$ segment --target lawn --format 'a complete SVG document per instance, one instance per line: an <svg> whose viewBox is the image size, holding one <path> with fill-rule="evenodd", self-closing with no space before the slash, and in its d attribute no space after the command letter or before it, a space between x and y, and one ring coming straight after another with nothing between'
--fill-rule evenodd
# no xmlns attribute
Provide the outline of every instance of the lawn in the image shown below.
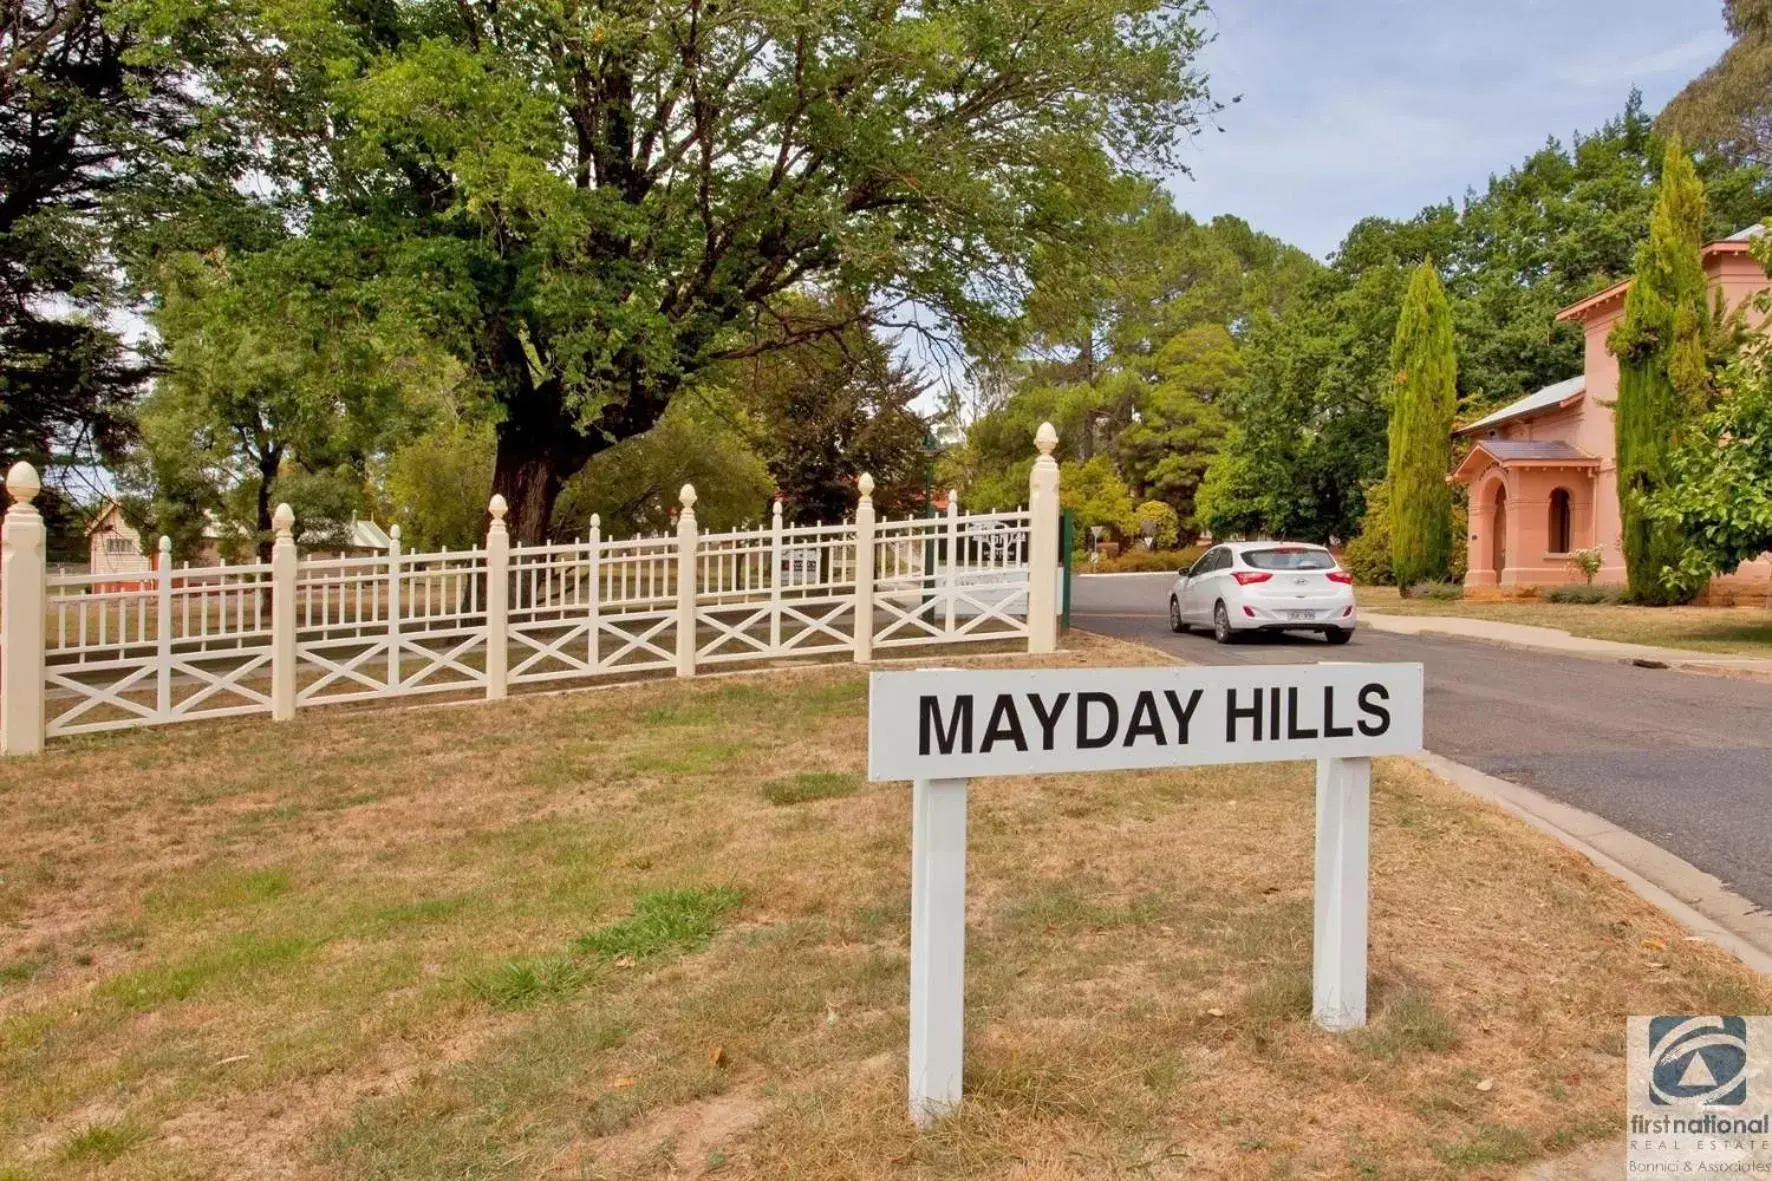
<svg viewBox="0 0 1772 1181"><path fill-rule="evenodd" d="M862 782L866 683L861 670L830 666L412 711L314 711L283 725L257 719L77 739L0 773L0 1178L721 1178L1512 1177L1523 1164L1620 1131L1626 1014L1768 1011L1772 986L1678 929L1579 858L1402 761L1381 763L1374 780L1373 1026L1338 1038L1309 1023L1312 771L1291 765L980 782L972 796L967 1101L960 1115L919 1136L905 1118L909 791ZM1158 663L1154 651L1076 636L1059 663Z"/></svg>
<svg viewBox="0 0 1772 1181"><path fill-rule="evenodd" d="M1772 610L1755 607L1652 607L1599 604L1558 604L1539 601L1477 602L1401 599L1394 587L1359 587L1356 592L1360 609L1382 613L1416 615L1447 615L1555 628L1583 637L1721 653L1772 657Z"/></svg>

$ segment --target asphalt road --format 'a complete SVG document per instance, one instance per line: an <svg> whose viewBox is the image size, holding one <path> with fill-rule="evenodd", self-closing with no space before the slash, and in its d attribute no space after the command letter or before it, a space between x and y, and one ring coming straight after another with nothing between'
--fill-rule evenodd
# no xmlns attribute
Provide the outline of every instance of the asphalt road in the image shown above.
<svg viewBox="0 0 1772 1181"><path fill-rule="evenodd" d="M1073 585L1072 626L1154 644L1197 664L1311 663L1322 659L1422 663L1426 671L1425 745L1432 751L1593 812L1708 871L1760 906L1772 910L1772 684L1513 649L1478 642L1358 630L1348 645L1332 648L1316 635L1264 635L1222 647L1204 634L1174 635L1168 628L1165 614L1170 575L1079 576Z"/></svg>

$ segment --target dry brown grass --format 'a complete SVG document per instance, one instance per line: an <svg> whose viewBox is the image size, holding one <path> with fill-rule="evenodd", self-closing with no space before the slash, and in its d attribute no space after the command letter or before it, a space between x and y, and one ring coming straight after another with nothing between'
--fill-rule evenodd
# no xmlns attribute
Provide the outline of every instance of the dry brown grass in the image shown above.
<svg viewBox="0 0 1772 1181"><path fill-rule="evenodd" d="M919 1136L903 1115L909 819L903 784L794 798L763 786L814 771L854 775L863 765L865 677L853 668L820 668L412 712L336 713L105 736L0 770L0 1178L977 1177L1487 1177L1616 1130L1622 1106L1622 1021L1631 1012L1766 1011L1772 988L1649 909L1580 859L1402 762L1381 764L1374 786L1373 1026L1343 1038L1309 1024L1311 801L1310 769L1293 765L982 782L973 789L966 1105L959 1116ZM1157 663L1153 651L1080 637L1059 663Z"/></svg>
<svg viewBox="0 0 1772 1181"><path fill-rule="evenodd" d="M1401 598L1394 587L1359 587L1356 592L1361 610L1404 615L1445 615L1554 628L1582 637L1720 653L1772 658L1772 611L1759 607L1651 607L1617 604L1563 604L1535 601L1467 602Z"/></svg>

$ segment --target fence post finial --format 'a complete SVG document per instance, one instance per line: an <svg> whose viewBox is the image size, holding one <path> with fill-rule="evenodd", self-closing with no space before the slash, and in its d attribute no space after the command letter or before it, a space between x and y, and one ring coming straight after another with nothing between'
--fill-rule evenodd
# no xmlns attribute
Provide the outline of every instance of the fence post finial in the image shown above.
<svg viewBox="0 0 1772 1181"><path fill-rule="evenodd" d="M504 520L508 513L508 503L502 494L495 493L491 498L488 507L488 512L493 519L491 529L507 529Z"/></svg>
<svg viewBox="0 0 1772 1181"><path fill-rule="evenodd" d="M5 488L13 503L29 505L41 491L41 480L36 470L30 463L21 460L15 463L8 472L5 481Z"/></svg>
<svg viewBox="0 0 1772 1181"><path fill-rule="evenodd" d="M676 674L680 677L692 677L695 673L698 648L698 626L696 613L698 532L694 506L698 497L692 485L687 483L682 486L679 496L681 507L677 522L677 563Z"/></svg>
<svg viewBox="0 0 1772 1181"><path fill-rule="evenodd" d="M0 753L27 754L40 752L44 742L47 623L46 528L39 510L32 504L42 485L34 466L19 460L8 472L4 483L11 503L0 526L0 602L5 606L0 618Z"/></svg>
<svg viewBox="0 0 1772 1181"><path fill-rule="evenodd" d="M1035 654L1056 652L1059 563L1059 466L1052 453L1060 440L1050 422L1043 422L1035 434L1035 445L1039 453L1029 477L1029 538L1028 651Z"/></svg>
<svg viewBox="0 0 1772 1181"><path fill-rule="evenodd" d="M297 549L293 534L295 515L288 503L279 503L272 516L274 535L271 558L272 669L271 699L273 720L285 721L294 718L297 702Z"/></svg>

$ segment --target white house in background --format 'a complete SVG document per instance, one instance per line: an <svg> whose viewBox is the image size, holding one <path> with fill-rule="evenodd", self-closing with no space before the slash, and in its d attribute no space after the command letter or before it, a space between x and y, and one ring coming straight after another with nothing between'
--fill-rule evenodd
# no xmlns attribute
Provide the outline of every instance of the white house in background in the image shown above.
<svg viewBox="0 0 1772 1181"><path fill-rule="evenodd" d="M139 531L129 524L119 503L113 500L103 507L86 529L90 553L90 572L95 575L106 574L131 575L147 573L153 568L152 559L144 552Z"/></svg>
<svg viewBox="0 0 1772 1181"><path fill-rule="evenodd" d="M120 504L114 500L106 504L87 527L90 553L90 572L96 575L139 575L153 571L155 558L144 545L139 531L128 522ZM388 553L392 544L388 533L372 520L353 518L349 524L345 544L337 550L316 551L312 556L365 556ZM211 518L202 531L203 545L193 560L193 565L212 565L222 562L221 545L225 532L218 520Z"/></svg>

